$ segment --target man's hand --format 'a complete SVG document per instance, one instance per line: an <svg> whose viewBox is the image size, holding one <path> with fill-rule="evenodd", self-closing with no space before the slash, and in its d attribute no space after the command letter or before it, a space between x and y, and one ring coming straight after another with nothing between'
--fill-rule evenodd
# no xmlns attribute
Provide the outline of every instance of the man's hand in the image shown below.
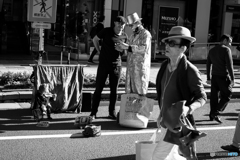
<svg viewBox="0 0 240 160"><path fill-rule="evenodd" d="M231 86L233 87L235 83L233 79L231 82Z"/></svg>
<svg viewBox="0 0 240 160"><path fill-rule="evenodd" d="M207 80L206 82L207 84L211 84L211 80Z"/></svg>
<svg viewBox="0 0 240 160"><path fill-rule="evenodd" d="M129 45L128 44L123 42L119 42L119 44L118 44L121 48L122 49L128 49L129 47Z"/></svg>
<svg viewBox="0 0 240 160"><path fill-rule="evenodd" d="M189 114L192 114L192 110L190 106L183 106L183 113L185 117Z"/></svg>
<svg viewBox="0 0 240 160"><path fill-rule="evenodd" d="M159 114L159 117L157 119L157 127L160 128L161 128L163 124L162 119L162 118Z"/></svg>
<svg viewBox="0 0 240 160"><path fill-rule="evenodd" d="M124 50L119 46L121 45L115 45L115 50L120 51L118 52L122 52Z"/></svg>

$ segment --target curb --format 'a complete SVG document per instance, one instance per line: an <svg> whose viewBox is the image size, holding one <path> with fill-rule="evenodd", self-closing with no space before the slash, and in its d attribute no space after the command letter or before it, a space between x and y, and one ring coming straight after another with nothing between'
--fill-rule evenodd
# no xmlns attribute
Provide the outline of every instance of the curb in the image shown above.
<svg viewBox="0 0 240 160"><path fill-rule="evenodd" d="M31 101L32 99L32 90L22 90L16 91L17 90L13 91L0 92L0 102L11 101L20 102L27 101ZM155 89L151 88L148 90L148 94L146 95L148 98L157 99L157 94ZM240 88L233 88L233 90L232 99L239 98L240 98ZM109 89L105 89L102 91L102 95L101 98L105 100L108 99L109 99L110 90ZM94 91L94 89L83 89L82 92L84 94L89 94L93 95ZM120 100L121 95L126 93L124 89L119 89L117 95L118 93L118 100ZM205 88L205 89L208 99L210 98L210 88Z"/></svg>
<svg viewBox="0 0 240 160"><path fill-rule="evenodd" d="M32 90L21 90L17 91L14 90L10 91L0 92L0 102L11 101L21 102L24 101L31 101L32 99ZM149 98L157 99L156 98L156 90L154 89L149 89L147 96ZM101 98L104 99L109 99L110 90L108 89L106 89L102 91L102 95ZM93 94L95 90L89 89L83 89L82 92L82 94L89 94L93 95ZM118 99L120 99L120 96L123 94L125 94L125 90L123 89L119 89L117 95L118 93Z"/></svg>

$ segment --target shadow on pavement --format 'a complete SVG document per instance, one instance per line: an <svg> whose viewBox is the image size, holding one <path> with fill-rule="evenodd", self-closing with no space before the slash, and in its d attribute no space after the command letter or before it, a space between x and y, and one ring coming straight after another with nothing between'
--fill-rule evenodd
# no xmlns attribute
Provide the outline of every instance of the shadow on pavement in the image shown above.
<svg viewBox="0 0 240 160"><path fill-rule="evenodd" d="M206 123L200 124L196 124L196 126L212 126L219 125L219 123L215 122L211 123Z"/></svg>
<svg viewBox="0 0 240 160"><path fill-rule="evenodd" d="M218 152L214 153L197 153L198 160L216 159L224 158L239 157L237 156L230 156L229 157L228 152ZM93 159L94 160L135 160L135 155L127 155L127 156L111 157L107 158L103 158Z"/></svg>
<svg viewBox="0 0 240 160"><path fill-rule="evenodd" d="M36 127L37 123L33 118L32 113L30 109L14 109L10 110L1 110L0 123L0 133L2 133L8 131L14 131L35 130L79 130L79 128L75 126L74 125L74 121L76 116L82 116L80 115L72 112L70 113L62 113L52 114L52 120L50 120L50 121L44 117L43 121L49 121L49 122L49 126L47 127ZM105 131L110 130L110 131L119 130L123 131L123 130L127 131L132 130L140 130L142 129L125 127L119 125L116 120L112 120L106 117L98 117L96 120L91 123L98 125L101 125L101 129ZM156 127L156 122L153 120L149 120L149 121L147 129L155 129Z"/></svg>
<svg viewBox="0 0 240 160"><path fill-rule="evenodd" d="M220 113L220 116L236 116L237 118L238 114L239 113L235 113L229 112L231 113L227 112L229 113Z"/></svg>
<svg viewBox="0 0 240 160"><path fill-rule="evenodd" d="M91 159L94 160L135 160L135 155L128 155L124 156L112 157L107 158L103 158Z"/></svg>
<svg viewBox="0 0 240 160"><path fill-rule="evenodd" d="M226 118L225 120L233 121L237 121L239 119L237 118Z"/></svg>

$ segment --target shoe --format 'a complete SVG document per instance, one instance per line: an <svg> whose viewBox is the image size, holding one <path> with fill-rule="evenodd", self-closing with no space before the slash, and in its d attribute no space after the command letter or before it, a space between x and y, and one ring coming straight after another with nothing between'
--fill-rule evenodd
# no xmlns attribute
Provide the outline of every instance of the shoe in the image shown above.
<svg viewBox="0 0 240 160"><path fill-rule="evenodd" d="M52 120L53 118L49 116L48 119L48 120Z"/></svg>
<svg viewBox="0 0 240 160"><path fill-rule="evenodd" d="M88 116L92 117L93 120L97 118L96 116L97 115L92 113Z"/></svg>
<svg viewBox="0 0 240 160"><path fill-rule="evenodd" d="M95 64L96 63L91 60L88 60L88 64L89 63Z"/></svg>
<svg viewBox="0 0 240 160"><path fill-rule="evenodd" d="M108 118L115 120L117 119L116 113L114 111L113 113L109 113Z"/></svg>
<svg viewBox="0 0 240 160"><path fill-rule="evenodd" d="M234 152L240 152L240 149L232 145L228 145L224 146L221 146L222 149L227 151Z"/></svg>
<svg viewBox="0 0 240 160"><path fill-rule="evenodd" d="M218 123L222 123L221 119L216 115L209 115L210 121L213 121L214 120L218 122Z"/></svg>

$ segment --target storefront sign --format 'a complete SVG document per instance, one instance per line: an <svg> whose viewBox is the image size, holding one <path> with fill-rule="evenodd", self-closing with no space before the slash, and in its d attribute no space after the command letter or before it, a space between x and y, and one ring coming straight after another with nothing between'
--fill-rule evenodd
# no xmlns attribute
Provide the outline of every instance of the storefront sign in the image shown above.
<svg viewBox="0 0 240 160"><path fill-rule="evenodd" d="M168 33L172 27L177 25L178 24L179 8L169 7L164 7L160 6L159 24L158 37L158 42L161 42L162 39L166 37L167 37Z"/></svg>
<svg viewBox="0 0 240 160"><path fill-rule="evenodd" d="M98 11L93 11L93 24L96 24L98 20Z"/></svg>
<svg viewBox="0 0 240 160"><path fill-rule="evenodd" d="M28 0L28 21L33 22L44 22L55 23L56 21L56 16L57 0Z"/></svg>
<svg viewBox="0 0 240 160"><path fill-rule="evenodd" d="M226 11L229 12L239 12L240 10L240 6L233 6L227 5L226 7Z"/></svg>

